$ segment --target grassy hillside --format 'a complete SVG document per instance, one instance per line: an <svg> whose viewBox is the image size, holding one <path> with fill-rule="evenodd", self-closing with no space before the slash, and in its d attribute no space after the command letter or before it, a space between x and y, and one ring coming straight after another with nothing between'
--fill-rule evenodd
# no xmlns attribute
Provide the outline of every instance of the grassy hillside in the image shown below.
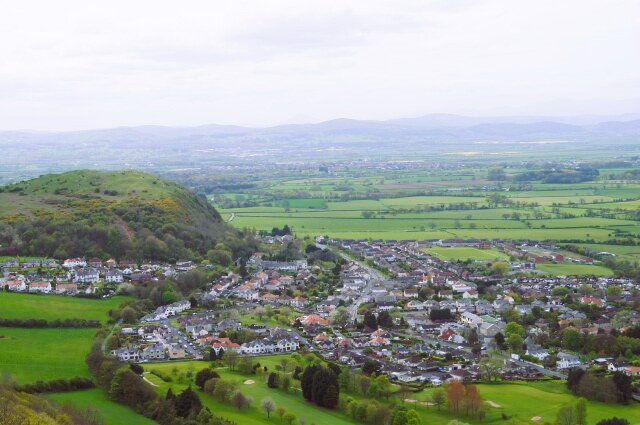
<svg viewBox="0 0 640 425"><path fill-rule="evenodd" d="M40 380L49 380L61 378L69 379L76 376L91 377L84 361L91 348L92 339L96 332L96 329L36 329L6 328L0 327L0 372L8 372L20 383L28 383Z"/></svg>
<svg viewBox="0 0 640 425"><path fill-rule="evenodd" d="M106 299L93 299L70 297L57 297L34 294L0 292L0 318L7 319L37 319L54 320L75 319L98 320L104 323L109 319L108 310L114 309L121 303L127 301L128 297L118 296Z"/></svg>
<svg viewBox="0 0 640 425"><path fill-rule="evenodd" d="M0 187L0 246L6 255L45 255L60 258L72 256L88 256L162 260L177 257L192 257L205 252L223 239L230 230L223 222L217 211L206 201L180 185L149 174L133 170L112 172L81 170L61 174L47 175L30 180Z"/></svg>

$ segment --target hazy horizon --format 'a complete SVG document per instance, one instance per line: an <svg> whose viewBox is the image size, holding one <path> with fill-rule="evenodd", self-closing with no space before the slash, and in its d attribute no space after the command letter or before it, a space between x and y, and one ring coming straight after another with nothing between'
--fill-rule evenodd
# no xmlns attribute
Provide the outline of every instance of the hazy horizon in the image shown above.
<svg viewBox="0 0 640 425"><path fill-rule="evenodd" d="M615 115L640 111L640 57L637 53L637 42L640 38L640 2L619 0L609 2L569 0L561 3L545 0L536 2L415 0L367 2L311 1L262 2L253 0L222 4L197 0L179 4L167 1L111 2L99 5L73 0L47 3L30 0L6 6L0 19L0 35L7 41L0 46L4 62L0 70L0 130L63 131L147 125L188 126L223 124L262 127L291 123L320 122L337 118L384 120L441 113L469 116L535 116Z"/></svg>

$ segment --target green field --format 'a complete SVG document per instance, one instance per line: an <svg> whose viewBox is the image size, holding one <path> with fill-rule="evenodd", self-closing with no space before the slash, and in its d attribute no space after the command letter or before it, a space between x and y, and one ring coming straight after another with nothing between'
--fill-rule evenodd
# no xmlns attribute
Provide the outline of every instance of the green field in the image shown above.
<svg viewBox="0 0 640 425"><path fill-rule="evenodd" d="M319 409L304 401L301 395L296 395L292 392L288 393L278 390L268 389L265 380L254 375L249 376L219 368L218 371L223 378L234 379L240 383L238 388L244 395L255 397L251 408L240 412L229 403L221 403L209 395L198 391L204 405L209 407L216 414L235 421L243 425L257 425L277 423L284 423L273 413L270 420L260 408L260 400L265 397L271 397L278 406L282 406L294 413L299 418L303 417L307 419L307 423L344 425L357 423L339 411L335 411L324 409ZM193 361L189 362L150 364L144 366L146 370L159 370L170 374L173 368L177 368L181 373L190 370L194 372L208 366L208 363ZM173 383L169 384L152 374L146 374L147 379L156 384L160 394L164 395L169 387L175 392L180 391L187 387L187 383L179 384ZM266 365L270 370L274 370L276 364L281 356L259 357L260 365ZM254 380L255 384L249 385L243 384L248 379Z"/></svg>
<svg viewBox="0 0 640 425"><path fill-rule="evenodd" d="M541 422L554 422L557 411L562 407L576 402L577 398L567 391L563 382L552 382L479 385L480 392L485 400L498 404L499 408L489 408L486 418L482 421L465 418L460 419L473 424L504 424L502 417L503 412L513 419L511 423L532 423L531 418L541 416ZM299 417L307 418L307 423L324 424L352 424L356 423L349 417L338 411L331 411L316 408L302 400L301 394L287 393L280 390L269 389L266 385L264 376L245 375L222 368L217 370L223 378L238 380L240 392L255 398L251 408L239 411L228 403L222 404L209 395L199 392L202 402L220 415L246 425L261 425L281 422L276 416L269 420L259 407L260 400L265 397L270 397L279 405L294 413ZM151 374L144 375L156 385L159 393L163 395L171 387L175 393L187 387L189 381L175 382L188 371L195 372L207 366L206 362L191 361L187 362L151 364L145 365L146 370L158 370L173 377L174 382L168 383ZM640 405L634 404L626 406L593 402L588 402L587 425L592 425L602 419L617 416L626 418L634 425L640 423ZM424 424L446 425L453 417L445 408L438 412L436 407L420 404L430 401L431 389L407 395L407 406L415 409L422 415ZM258 357L261 364L273 371L281 356ZM362 399L359 395L341 394L341 398L352 396L356 399ZM243 383L248 379L254 380L255 384L247 385ZM392 401L399 402L392 397Z"/></svg>
<svg viewBox="0 0 640 425"><path fill-rule="evenodd" d="M613 272L609 269L607 267L595 265L569 264L540 264L536 266L537 270L556 276L583 275L606 276L612 276Z"/></svg>
<svg viewBox="0 0 640 425"><path fill-rule="evenodd" d="M433 247L421 250L426 253L448 261L451 260L459 260L463 261L469 259L482 261L509 260L509 255L495 249L480 249L469 247L453 247L449 248L443 247Z"/></svg>
<svg viewBox="0 0 640 425"><path fill-rule="evenodd" d="M119 296L106 299L92 299L47 295L15 293L11 293L0 291L0 318L23 319L44 319L49 320L78 318L76 319L99 320L105 324L108 319L108 311L115 308L128 298Z"/></svg>
<svg viewBox="0 0 640 425"><path fill-rule="evenodd" d="M88 409L96 410L106 425L120 425L124 424L147 425L153 425L158 423L139 414L131 409L121 404L109 400L107 395L100 389L92 389L90 390L53 394L48 397L52 400L62 404L67 403L71 404L81 411Z"/></svg>
<svg viewBox="0 0 640 425"><path fill-rule="evenodd" d="M20 383L32 382L38 380L50 380L58 378L71 378L76 376L91 377L84 360L90 349L96 329L40 329L0 328L0 371L8 371Z"/></svg>

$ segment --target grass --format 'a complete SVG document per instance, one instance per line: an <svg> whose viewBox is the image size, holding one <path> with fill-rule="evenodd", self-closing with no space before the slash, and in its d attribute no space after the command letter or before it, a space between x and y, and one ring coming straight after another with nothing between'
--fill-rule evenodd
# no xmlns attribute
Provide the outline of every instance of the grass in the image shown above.
<svg viewBox="0 0 640 425"><path fill-rule="evenodd" d="M71 378L76 376L91 377L85 362L85 358L89 351L96 331L95 329L40 329L0 328L0 371L8 371L20 383L26 383L41 380L50 380L58 378Z"/></svg>
<svg viewBox="0 0 640 425"><path fill-rule="evenodd" d="M504 253L494 249L479 249L471 247L452 247L450 248L438 247L423 249L424 252L428 254L433 255L444 260L464 260L468 259L484 261L492 261L497 259L502 260L508 260L509 256Z"/></svg>
<svg viewBox="0 0 640 425"><path fill-rule="evenodd" d="M307 419L307 423L345 425L350 425L358 423L339 411L318 408L303 400L301 395L267 388L265 377L259 377L255 375L245 375L223 368L217 370L223 378L237 380L239 384L239 389L244 395L253 397L254 401L251 408L239 411L229 403L222 403L207 394L197 391L204 405L209 407L216 414L235 421L243 425L258 425L278 423L285 424L273 412L268 420L266 415L260 408L260 401L266 397L272 398L277 406L281 406L294 413L299 418L303 417ZM149 364L144 366L146 370L160 370L169 374L175 368L181 373L191 370L195 372L208 366L207 362L192 361L188 362ZM166 383L154 375L149 374L145 376L152 382L157 385L158 392L163 396L170 387L175 392L179 392L187 387L188 383ZM275 366L283 356L267 356L255 359L262 365L266 365L269 370L275 370ZM254 380L255 384L249 385L243 384L248 379Z"/></svg>
<svg viewBox="0 0 640 425"><path fill-rule="evenodd" d="M535 267L539 270L555 276L583 275L606 276L611 276L615 273L607 267L596 265L568 264L540 264Z"/></svg>
<svg viewBox="0 0 640 425"><path fill-rule="evenodd" d="M90 390L53 394L48 397L52 400L58 403L67 403L71 404L81 411L89 409L97 412L106 425L136 424L137 425L153 425L157 422L138 414L131 409L125 406L109 400L106 394L100 389L92 389Z"/></svg>
<svg viewBox="0 0 640 425"><path fill-rule="evenodd" d="M552 423L558 411L561 407L575 403L578 399L567 391L563 381L548 381L538 383L480 384L479 389L484 399L499 404L500 408L490 408L486 417L483 421L462 417L461 420L473 424L503 424L502 412L512 418L510 423L532 423L531 418L541 416L541 424L547 421ZM269 389L266 385L264 376L245 375L222 368L217 370L223 378L232 379L239 381L239 390L245 395L254 397L252 408L239 411L228 403L222 403L206 394L199 392L202 402L217 414L242 424L257 425L282 423L276 415L269 420L259 407L261 398L271 397L277 406L281 406L301 417L307 418L307 423L324 424L356 424L351 418L340 412L320 409L304 401L300 395L292 392L286 393L280 390ZM152 364L145 365L146 370L158 370L175 377L174 382L168 383L153 375L147 374L147 378L156 385L158 392L163 396L170 387L174 392L181 391L188 386L188 381L177 382L178 375L184 377L187 371L195 373L202 368L209 366L208 362L194 361ZM602 419L614 416L627 418L631 424L640 424L640 404L623 405L588 402L587 425L593 425ZM426 424L445 425L454 418L444 407L440 412L434 406L426 406L416 403L405 403L409 407L417 410ZM268 356L255 359L262 365L266 365L272 371L283 356ZM407 398L419 401L430 401L431 389L407 395ZM251 385L242 384L248 378L256 382ZM351 394L341 394L341 397L349 397ZM354 399L361 399L361 396L355 395Z"/></svg>
<svg viewBox="0 0 640 425"><path fill-rule="evenodd" d="M47 295L0 292L0 317L15 319L44 319L49 320L74 318L92 320L99 320L104 323L108 320L108 311L115 308L127 298L118 296L106 299L92 299Z"/></svg>

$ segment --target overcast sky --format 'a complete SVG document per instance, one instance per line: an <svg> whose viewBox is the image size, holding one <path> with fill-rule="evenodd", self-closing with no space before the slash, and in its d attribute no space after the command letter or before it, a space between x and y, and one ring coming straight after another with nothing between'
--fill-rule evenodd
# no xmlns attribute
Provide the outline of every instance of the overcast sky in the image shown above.
<svg viewBox="0 0 640 425"><path fill-rule="evenodd" d="M596 0L430 0L354 1L350 0L164 1L0 1L0 129L62 130L147 124L194 125L213 123L263 125L337 118L384 119L442 113L481 115L537 115L614 114L640 111L640 1Z"/></svg>

